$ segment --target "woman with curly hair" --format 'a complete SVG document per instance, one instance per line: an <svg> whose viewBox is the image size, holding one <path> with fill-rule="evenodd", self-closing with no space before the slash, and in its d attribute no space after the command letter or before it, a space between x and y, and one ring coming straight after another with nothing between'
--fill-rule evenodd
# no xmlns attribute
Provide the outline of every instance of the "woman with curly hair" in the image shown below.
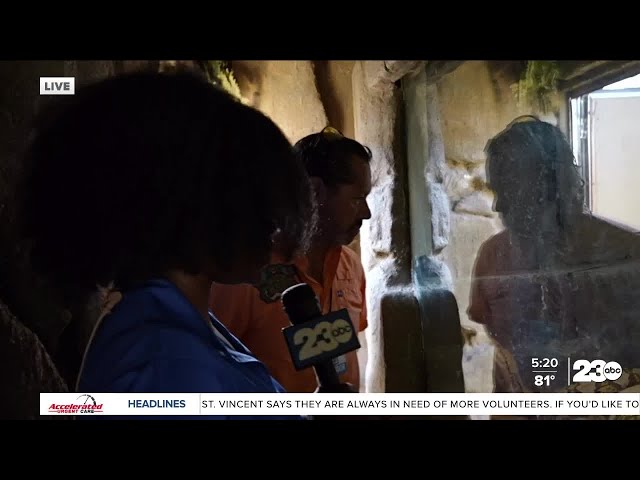
<svg viewBox="0 0 640 480"><path fill-rule="evenodd" d="M208 294L212 281L223 283L255 283L274 250L288 258L305 246L314 216L309 181L303 166L295 159L290 143L272 120L191 73L138 73L108 78L65 97L44 112L36 124L25 160L28 171L23 188L24 231L30 242L32 263L67 303L86 302L98 289L111 288L119 292L105 303L107 310L93 330L78 377L78 391L103 392L279 392L283 389L270 375L265 367L208 311Z"/></svg>
<svg viewBox="0 0 640 480"><path fill-rule="evenodd" d="M501 214L505 229L486 241L479 250L474 270L469 315L471 319L484 325L501 350L503 362L496 365L496 371L509 373L496 378L495 391L548 390L565 383L568 357L618 361L625 369L640 366L640 323L636 320L640 305L636 291L640 290L640 239L637 233L593 215L584 207L583 182L575 164L571 146L558 127L528 115L513 122L487 143L487 181L495 193L495 210ZM552 385L536 384L533 358L557 358L557 381Z"/></svg>

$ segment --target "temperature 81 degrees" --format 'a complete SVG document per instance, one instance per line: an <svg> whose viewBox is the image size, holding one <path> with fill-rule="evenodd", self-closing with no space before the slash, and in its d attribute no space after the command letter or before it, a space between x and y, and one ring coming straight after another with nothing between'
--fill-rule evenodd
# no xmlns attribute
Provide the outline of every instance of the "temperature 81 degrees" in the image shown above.
<svg viewBox="0 0 640 480"><path fill-rule="evenodd" d="M544 358L532 357L531 362L532 371L534 374L534 385L538 387L549 387L556 378L556 375L559 362L557 358Z"/></svg>

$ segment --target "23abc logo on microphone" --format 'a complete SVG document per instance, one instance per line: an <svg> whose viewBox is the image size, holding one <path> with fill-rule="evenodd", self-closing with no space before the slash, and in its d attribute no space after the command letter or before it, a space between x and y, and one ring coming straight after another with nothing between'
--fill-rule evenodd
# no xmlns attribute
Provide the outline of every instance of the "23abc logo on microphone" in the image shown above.
<svg viewBox="0 0 640 480"><path fill-rule="evenodd" d="M313 319L303 323L286 327L283 331L295 368L301 370L324 360L329 360L361 347L356 333L347 310L343 309Z"/></svg>

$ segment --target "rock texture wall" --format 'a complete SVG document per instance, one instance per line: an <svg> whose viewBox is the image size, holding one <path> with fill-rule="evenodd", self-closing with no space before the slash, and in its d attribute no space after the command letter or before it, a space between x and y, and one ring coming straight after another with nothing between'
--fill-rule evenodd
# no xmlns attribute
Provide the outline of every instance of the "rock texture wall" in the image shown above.
<svg viewBox="0 0 640 480"><path fill-rule="evenodd" d="M403 72L396 72L383 62L357 62L353 71L353 90L355 129L356 138L370 147L373 153L372 174L373 188L368 200L373 217L361 231L361 243L363 263L367 272L369 323L367 338L369 353L366 386L368 392L385 392L388 384L401 385L416 385L416 379L408 378L401 382L399 378L385 379L385 357L397 359L406 355L407 343L402 339L415 342L417 312L412 312L410 273L410 239L406 182L406 152L402 93L396 82L403 76ZM398 332L403 332L402 337L386 344L383 326L395 323ZM412 377L416 372L406 371L407 377ZM385 303L384 323L381 307ZM414 322L410 325L400 325L401 322ZM419 343L410 349L420 349Z"/></svg>

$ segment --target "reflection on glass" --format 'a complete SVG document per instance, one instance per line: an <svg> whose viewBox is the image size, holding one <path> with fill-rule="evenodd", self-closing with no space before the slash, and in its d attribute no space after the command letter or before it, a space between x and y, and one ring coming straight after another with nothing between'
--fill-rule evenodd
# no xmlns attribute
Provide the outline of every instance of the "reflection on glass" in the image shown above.
<svg viewBox="0 0 640 480"><path fill-rule="evenodd" d="M552 124L530 117L514 122L487 143L487 182L495 194L495 207L506 228L483 243L476 257L468 312L470 319L485 325L497 348L495 359L495 391L557 391L580 388L574 380L576 361L603 360L603 365L593 367L600 370L602 383L607 380L602 373L607 362L617 362L626 372L615 379L622 390L633 378L628 375L634 367L640 367L640 330L637 319L640 278L639 262L640 240L633 231L593 215L584 206L583 182L571 146L560 129Z"/></svg>

